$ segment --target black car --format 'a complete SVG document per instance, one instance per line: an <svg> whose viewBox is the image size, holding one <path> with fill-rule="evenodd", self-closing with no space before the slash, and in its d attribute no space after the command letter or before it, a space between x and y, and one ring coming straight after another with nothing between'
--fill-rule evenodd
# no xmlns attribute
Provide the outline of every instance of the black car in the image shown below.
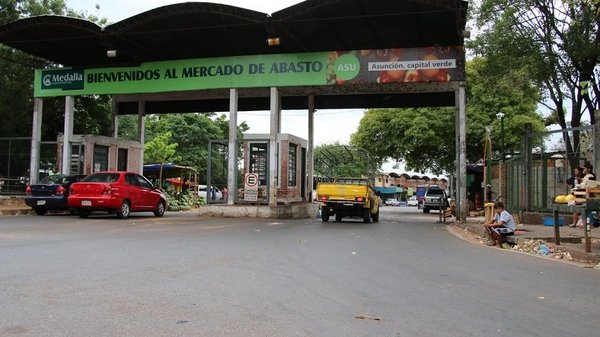
<svg viewBox="0 0 600 337"><path fill-rule="evenodd" d="M69 209L67 201L69 193L69 188L72 183L80 181L87 176L83 175L65 175L60 174L56 175L48 176L41 180L39 184L29 185L26 188L26 192L25 203L32 208L39 215L43 215L49 210L67 210Z"/></svg>

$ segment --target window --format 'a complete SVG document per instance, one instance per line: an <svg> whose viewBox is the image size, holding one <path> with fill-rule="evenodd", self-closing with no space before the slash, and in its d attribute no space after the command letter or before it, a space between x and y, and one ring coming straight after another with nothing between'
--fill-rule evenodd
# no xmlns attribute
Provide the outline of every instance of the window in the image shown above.
<svg viewBox="0 0 600 337"><path fill-rule="evenodd" d="M127 174L125 178L127 179L125 179L127 183L127 184L131 185L136 186L138 185L138 181L136 176L133 174Z"/></svg>
<svg viewBox="0 0 600 337"><path fill-rule="evenodd" d="M149 181L144 177L140 175L136 175L138 185L144 188L152 189L153 187L152 183Z"/></svg>
<svg viewBox="0 0 600 337"><path fill-rule="evenodd" d="M296 186L297 183L296 178L297 156L297 145L295 144L289 144L288 170L288 186Z"/></svg>
<svg viewBox="0 0 600 337"><path fill-rule="evenodd" d="M108 169L108 158L109 148L106 146L95 145L94 148L94 152L93 161L94 165L93 170L94 172L105 171Z"/></svg>
<svg viewBox="0 0 600 337"><path fill-rule="evenodd" d="M128 149L126 148L119 148L118 150L117 169L117 170L122 171L127 171L128 163Z"/></svg>
<svg viewBox="0 0 600 337"><path fill-rule="evenodd" d="M88 182L106 182L110 183L115 182L119 179L119 174L117 173L97 173L99 174L94 174L90 175L81 181Z"/></svg>
<svg viewBox="0 0 600 337"><path fill-rule="evenodd" d="M250 143L250 163L249 172L258 174L259 184L263 186L267 185L267 169L268 171L267 162L267 143Z"/></svg>

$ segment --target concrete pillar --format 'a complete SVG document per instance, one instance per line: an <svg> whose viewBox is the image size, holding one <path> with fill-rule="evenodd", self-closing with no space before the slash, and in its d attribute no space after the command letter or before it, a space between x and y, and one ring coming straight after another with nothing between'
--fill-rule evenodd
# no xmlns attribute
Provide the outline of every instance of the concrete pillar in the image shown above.
<svg viewBox="0 0 600 337"><path fill-rule="evenodd" d="M230 116L229 125L229 139L228 148L229 152L228 163L228 168L227 187L228 191L227 200L227 205L234 205L237 188L237 153L238 149L237 138L237 127L238 105L238 89L230 89L230 93L229 112Z"/></svg>
<svg viewBox="0 0 600 337"><path fill-rule="evenodd" d="M34 98L34 103L32 123L31 152L30 150L30 169L29 180L30 184L34 184L38 183L39 173L40 150L41 134L42 127L43 105L43 98Z"/></svg>
<svg viewBox="0 0 600 337"><path fill-rule="evenodd" d="M70 174L71 166L71 140L73 136L74 105L75 100L73 96L65 96L65 108L64 125L62 151L62 158L61 173L66 175Z"/></svg>
<svg viewBox="0 0 600 337"><path fill-rule="evenodd" d="M600 171L600 123L597 122L600 121L600 110L594 110L594 116L595 122L593 132L594 139L593 148L593 164L595 172L596 173Z"/></svg>
<svg viewBox="0 0 600 337"><path fill-rule="evenodd" d="M308 98L308 136L307 163L307 199L310 203L315 196L313 195L314 185L313 183L314 179L314 115L315 111L314 104L314 96L310 95Z"/></svg>
<svg viewBox="0 0 600 337"><path fill-rule="evenodd" d="M137 139L142 145L140 153L141 159L140 157L140 162L139 173L141 174L143 173L144 157L144 153L145 131L145 101L138 101L138 112L137 135Z"/></svg>
<svg viewBox="0 0 600 337"><path fill-rule="evenodd" d="M459 126L459 156L458 175L460 178L457 188L460 193L460 218L461 222L465 222L469 212L468 208L466 178L466 168L467 164L466 159L466 86L465 82L459 82L458 94L459 98L458 102L459 106L458 122Z"/></svg>
<svg viewBox="0 0 600 337"><path fill-rule="evenodd" d="M113 96L112 98L111 96L112 116L112 133L114 138L118 138L119 134L119 117L117 109L117 105Z"/></svg>
<svg viewBox="0 0 600 337"><path fill-rule="evenodd" d="M277 187L279 179L278 178L278 168L279 164L278 159L278 149L277 138L281 128L281 108L279 91L277 87L270 87L270 114L269 159L269 205L274 207L277 203Z"/></svg>

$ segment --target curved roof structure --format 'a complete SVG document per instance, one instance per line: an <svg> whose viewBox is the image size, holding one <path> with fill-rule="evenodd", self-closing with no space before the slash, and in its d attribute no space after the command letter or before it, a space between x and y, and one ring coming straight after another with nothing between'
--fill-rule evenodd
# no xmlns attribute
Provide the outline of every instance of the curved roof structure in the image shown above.
<svg viewBox="0 0 600 337"><path fill-rule="evenodd" d="M394 48L409 48L431 46L463 46L463 33L466 23L467 1L455 0L308 0L269 15L265 13L215 3L191 2L164 6L137 15L105 27L101 27L86 20L55 16L41 16L22 19L0 27L0 43L10 46L65 66L78 67L102 67L132 65L155 61L241 55L254 55L324 51ZM281 42L279 46L269 47L266 42L268 36L278 36ZM106 50L117 50L117 57L108 58Z"/></svg>

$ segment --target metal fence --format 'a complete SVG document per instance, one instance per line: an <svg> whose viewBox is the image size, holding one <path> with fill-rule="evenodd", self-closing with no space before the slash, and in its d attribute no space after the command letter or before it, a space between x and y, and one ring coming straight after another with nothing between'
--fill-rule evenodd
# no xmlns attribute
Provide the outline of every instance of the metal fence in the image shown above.
<svg viewBox="0 0 600 337"><path fill-rule="evenodd" d="M593 126L583 126L585 127L571 128L530 134L530 150L528 150L527 142L523 141L523 152L506 160L505 167L507 187L505 193L505 203L510 211L526 210L537 212L551 212L553 199L558 195L564 195L570 193L571 188L566 182L572 175L575 167L582 167L586 161L592 161L592 146L595 135ZM566 136L572 139L574 131L579 131L581 141L579 148L568 150L562 137Z"/></svg>
<svg viewBox="0 0 600 337"><path fill-rule="evenodd" d="M4 137L0 137L0 194L5 195L16 195L25 194L26 187L29 182L30 172L29 174L30 164L31 138L27 137L14 137L8 138ZM42 142L40 145L40 168L39 177L40 179L47 175L52 171L57 172L57 142Z"/></svg>

